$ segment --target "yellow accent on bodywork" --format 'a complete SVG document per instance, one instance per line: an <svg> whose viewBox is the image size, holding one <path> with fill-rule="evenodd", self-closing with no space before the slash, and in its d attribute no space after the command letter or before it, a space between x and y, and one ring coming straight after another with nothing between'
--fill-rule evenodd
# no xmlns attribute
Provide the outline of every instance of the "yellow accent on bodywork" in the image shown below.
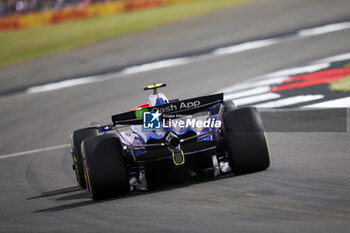
<svg viewBox="0 0 350 233"><path fill-rule="evenodd" d="M172 152L172 156L174 164L178 166L181 165L183 165L185 163L185 159L183 151L182 150L180 151L183 159L183 162L181 163L176 163L175 158L175 154L176 153Z"/></svg>
<svg viewBox="0 0 350 233"><path fill-rule="evenodd" d="M264 131L265 138L268 152L269 158L271 162L270 149L269 151L269 146L267 138L266 132Z"/></svg>
<svg viewBox="0 0 350 233"><path fill-rule="evenodd" d="M78 182L81 186L82 182L82 181L79 174L78 167L78 162L76 156L74 154L74 152L72 158L73 156L73 158L75 169L74 168ZM71 145L72 151L74 150L73 135L72 133L70 137L71 139Z"/></svg>
<svg viewBox="0 0 350 233"><path fill-rule="evenodd" d="M88 189L90 190L88 190L91 197L92 199L93 197L91 185L89 172L89 168L86 163L86 157L84 152L85 152L82 145L81 146L81 151L83 158L83 164L84 162L83 167L85 164L86 181L87 179L88 185Z"/></svg>
<svg viewBox="0 0 350 233"><path fill-rule="evenodd" d="M89 188L89 193L91 197L92 199L93 197L93 196L92 192L90 179L89 174L89 170L88 166L85 166L86 170L86 174Z"/></svg>
<svg viewBox="0 0 350 233"><path fill-rule="evenodd" d="M156 88L157 88L163 85L163 83L158 83L160 84L156 84L150 85L148 87L149 89Z"/></svg>
<svg viewBox="0 0 350 233"><path fill-rule="evenodd" d="M71 145L72 149L74 149L73 136L73 134L71 134Z"/></svg>
<svg viewBox="0 0 350 233"><path fill-rule="evenodd" d="M75 170L76 176L78 180L79 185L83 184L82 183L81 179L80 178L79 172L77 166L75 166Z"/></svg>

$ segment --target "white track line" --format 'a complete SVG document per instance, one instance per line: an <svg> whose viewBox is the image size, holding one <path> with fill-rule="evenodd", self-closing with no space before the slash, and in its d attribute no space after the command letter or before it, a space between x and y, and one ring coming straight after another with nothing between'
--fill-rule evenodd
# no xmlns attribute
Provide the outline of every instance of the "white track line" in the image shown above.
<svg viewBox="0 0 350 233"><path fill-rule="evenodd" d="M300 74L304 73L308 73L318 71L330 67L330 63L329 62L325 62L325 63L314 64L300 67L296 67L287 69L281 70L264 75L265 78L272 78L284 76L291 76Z"/></svg>
<svg viewBox="0 0 350 233"><path fill-rule="evenodd" d="M127 68L122 71L122 74L127 75L135 74L149 71L176 66L187 64L191 62L191 59L189 58L180 58L176 59L172 59L154 62L138 66L135 66Z"/></svg>
<svg viewBox="0 0 350 233"><path fill-rule="evenodd" d="M288 78L289 77L280 77L267 79L263 79L262 76L259 76L259 79L254 78L250 79L247 80L222 89L216 92L217 93L227 93L225 94L233 93L238 92L236 91L242 92L250 90L252 88L257 88L261 86L274 85L272 84L276 85L281 84L284 80Z"/></svg>
<svg viewBox="0 0 350 233"><path fill-rule="evenodd" d="M264 40L261 40L249 42L247 42L240 44L222 48L217 48L219 49L214 50L213 54L216 56L220 56L237 53L254 49L256 49L268 46L275 44L280 43L280 40L278 39L268 39Z"/></svg>
<svg viewBox="0 0 350 233"><path fill-rule="evenodd" d="M262 86L264 87L259 87L243 91L239 92L237 92L230 94L226 94L224 95L224 99L227 100L236 99L248 96L250 96L265 93L267 93L269 91L270 87L268 86Z"/></svg>
<svg viewBox="0 0 350 233"><path fill-rule="evenodd" d="M4 159L9 158L21 156L25 155L38 153L41 152L50 151L59 149L66 148L71 146L71 144L61 144L63 145L59 145L43 148L37 149L26 151L14 153L2 155L0 155L0 159Z"/></svg>
<svg viewBox="0 0 350 233"><path fill-rule="evenodd" d="M350 59L350 53L344 53L346 54L342 54L330 57L323 59L313 62L314 63L330 63L334 62L347 60Z"/></svg>
<svg viewBox="0 0 350 233"><path fill-rule="evenodd" d="M341 98L333 100L331 100L314 104L304 106L301 108L343 108L350 107L350 97L344 97L346 98Z"/></svg>
<svg viewBox="0 0 350 233"><path fill-rule="evenodd" d="M234 101L234 102L237 106L246 105L254 103L261 102L269 100L276 99L280 98L280 94L272 93L268 93L264 94L253 96L242 98L232 100Z"/></svg>
<svg viewBox="0 0 350 233"><path fill-rule="evenodd" d="M332 32L338 31L350 28L350 22L342 22L344 23L339 23L331 24L323 26L307 29L300 30L297 34L302 37L307 37L317 35L326 34Z"/></svg>
<svg viewBox="0 0 350 233"><path fill-rule="evenodd" d="M307 102L324 98L324 96L322 95L300 95L298 96L290 97L274 101L272 101L256 105L254 105L255 107L262 108L275 108L288 106L301 103Z"/></svg>
<svg viewBox="0 0 350 233"><path fill-rule="evenodd" d="M227 93L239 91L243 91L248 90L252 88L256 88L261 86L272 85L276 85L280 84L286 79L290 76L304 73L308 73L313 72L331 67L329 62L324 62L324 63L308 65L306 66L290 68L291 69L285 69L270 73L269 73L265 75L256 77L232 86L227 87L218 91L218 93L221 92Z"/></svg>
<svg viewBox="0 0 350 233"><path fill-rule="evenodd" d="M90 77L68 80L44 85L28 88L26 92L30 94L33 93L45 92L54 90L66 88L89 83L96 82L96 81L98 78L94 76Z"/></svg>
<svg viewBox="0 0 350 233"><path fill-rule="evenodd" d="M329 33L337 31L349 29L350 27L350 22L341 22L343 23L331 24L308 29L304 29L297 32L286 37L277 37L263 40L251 41L235 45L220 48L202 55L194 56L163 60L158 61L137 66L129 67L121 71L103 75L79 78L66 81L59 82L36 86L27 89L24 93L30 94L51 91L64 88L95 82L103 81L118 78L129 75L176 66L188 64L204 59L208 59L231 54L244 52L250 50L261 48L289 41L291 39L295 39L309 37L317 35Z"/></svg>

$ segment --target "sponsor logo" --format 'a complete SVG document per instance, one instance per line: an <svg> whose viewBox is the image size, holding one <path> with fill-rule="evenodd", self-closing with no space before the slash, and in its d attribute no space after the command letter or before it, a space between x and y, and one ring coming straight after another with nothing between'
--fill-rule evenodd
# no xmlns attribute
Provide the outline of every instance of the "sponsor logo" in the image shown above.
<svg viewBox="0 0 350 233"><path fill-rule="evenodd" d="M154 112L143 112L143 127L146 129L159 129L161 126L161 113L158 111Z"/></svg>
<svg viewBox="0 0 350 233"><path fill-rule="evenodd" d="M164 113L181 110L194 108L197 107L201 105L201 102L198 100L190 102L182 102L179 104L171 104L167 106L162 108L162 107L159 108L155 107L151 110L153 111L159 111L160 113Z"/></svg>
<svg viewBox="0 0 350 233"><path fill-rule="evenodd" d="M221 128L222 124L222 122L221 121L214 118L210 118L203 121L204 120L200 120L193 118L186 118L188 119L183 119L171 120L165 121L165 119L163 119L163 125L162 123L163 128L173 128L177 129L186 128Z"/></svg>
<svg viewBox="0 0 350 233"><path fill-rule="evenodd" d="M143 109L139 109L135 110L135 115L137 119L139 119L143 118L143 116L144 112L148 112L149 110L146 108L141 108Z"/></svg>
<svg viewBox="0 0 350 233"><path fill-rule="evenodd" d="M161 129L159 128L168 129L174 129L178 130L182 128L221 128L222 124L221 120L217 120L215 117L211 117L205 120L201 120L194 118L188 118L186 117L178 119L171 119L167 118L166 120L165 116L162 121L161 118L162 114L158 111L154 112L143 112L143 128L146 129Z"/></svg>
<svg viewBox="0 0 350 233"><path fill-rule="evenodd" d="M222 124L221 120L217 120L214 116L207 117L206 119L201 119L193 118L189 116L181 114L173 114L170 112L178 111L195 108L201 105L201 100L194 100L194 101L174 103L175 104L169 104L164 107L159 106L153 107L150 109L141 109L142 112L136 113L136 116L142 114L143 118L143 129L174 129L178 131L185 128L210 128L212 129L217 128L221 128Z"/></svg>

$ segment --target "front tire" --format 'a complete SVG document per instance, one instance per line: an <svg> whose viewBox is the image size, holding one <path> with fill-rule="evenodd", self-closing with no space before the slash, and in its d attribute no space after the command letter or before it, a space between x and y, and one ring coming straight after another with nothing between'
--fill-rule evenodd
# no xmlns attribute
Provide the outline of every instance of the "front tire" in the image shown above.
<svg viewBox="0 0 350 233"><path fill-rule="evenodd" d="M83 141L82 148L85 170L85 175L88 190L92 199L98 200L129 194L130 190L129 178L124 160L124 157L120 141L115 135L109 134L91 137Z"/></svg>
<svg viewBox="0 0 350 233"><path fill-rule="evenodd" d="M81 144L83 140L89 137L100 135L99 134L98 128L92 127L90 128L85 128L76 130L72 133L71 138L72 153L73 163L73 169L75 170L76 178L78 183L81 188L86 189L86 182L84 176L84 172L82 159L81 150Z"/></svg>
<svg viewBox="0 0 350 233"><path fill-rule="evenodd" d="M244 108L231 111L224 114L223 118L225 129L225 135L224 133L226 147L230 157L232 170L234 174L239 174L259 171L267 169L270 165L270 157L268 144L263 124L259 113L256 108L250 107L248 108Z"/></svg>

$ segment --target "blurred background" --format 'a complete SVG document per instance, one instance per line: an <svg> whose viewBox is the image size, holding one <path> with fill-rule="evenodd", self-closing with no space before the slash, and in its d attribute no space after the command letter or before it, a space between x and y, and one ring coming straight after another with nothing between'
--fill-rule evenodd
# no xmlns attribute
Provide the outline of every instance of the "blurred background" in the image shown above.
<svg viewBox="0 0 350 233"><path fill-rule="evenodd" d="M1 16L14 14L17 13L25 13L39 11L49 9L58 9L64 7L76 5L81 4L87 4L99 2L104 2L104 0L18 0L3 0L0 4L0 12Z"/></svg>
<svg viewBox="0 0 350 233"><path fill-rule="evenodd" d="M115 232L268 232L348 232L350 228L350 171L349 122L350 92L350 0L95 0L0 0L0 207L0 232ZM169 99L181 99L223 92L226 100L233 100L241 106L255 106L261 109L271 151L272 167L264 172L184 185L102 202L91 202L85 190L81 190L75 182L70 151L70 135L74 129L86 127L88 122L95 121L105 124L111 123L111 115L123 112L146 102L149 93L142 90L145 85L165 82L168 86L162 90ZM328 108L327 110L309 111L316 108Z"/></svg>
<svg viewBox="0 0 350 233"><path fill-rule="evenodd" d="M114 1L131 1L129 0L4 0L0 2L0 16L15 14L16 13L26 13L46 10L53 9L59 9L64 7L68 7L80 5L87 5L99 3L104 3Z"/></svg>

